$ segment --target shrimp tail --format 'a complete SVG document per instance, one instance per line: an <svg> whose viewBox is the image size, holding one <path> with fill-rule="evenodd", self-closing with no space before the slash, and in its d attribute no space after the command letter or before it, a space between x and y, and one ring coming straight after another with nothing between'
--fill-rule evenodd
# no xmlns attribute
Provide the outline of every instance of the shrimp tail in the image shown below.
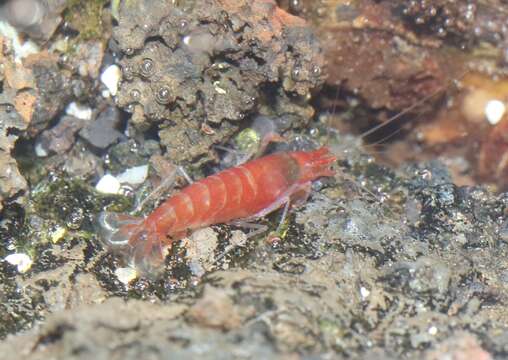
<svg viewBox="0 0 508 360"><path fill-rule="evenodd" d="M99 214L96 222L96 226L99 235L104 245L110 249L118 252L125 256L138 270L146 275L152 275L157 273L161 269L164 262L164 244L166 239L154 230L147 227L143 218L135 217L125 214L104 211Z"/></svg>
<svg viewBox="0 0 508 360"><path fill-rule="evenodd" d="M109 248L116 249L126 247L132 242L132 238L138 233L144 219L125 214L103 211L98 215L96 222L96 227L101 240L102 240L103 244Z"/></svg>

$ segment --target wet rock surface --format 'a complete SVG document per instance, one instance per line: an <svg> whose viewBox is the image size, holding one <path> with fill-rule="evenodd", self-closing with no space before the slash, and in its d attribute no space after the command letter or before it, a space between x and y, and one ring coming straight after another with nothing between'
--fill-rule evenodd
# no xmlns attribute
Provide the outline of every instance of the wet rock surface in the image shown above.
<svg viewBox="0 0 508 360"><path fill-rule="evenodd" d="M137 1L121 5L119 24L114 30L114 37L125 56L121 62L123 79L118 96L119 105L132 113L132 125L144 131L151 123L160 124L159 138L173 159L180 161L206 156L210 145L226 140L238 129L240 121L259 110L279 116L293 114L291 126L299 126L308 121L313 111L306 105L311 92L322 84L324 60L318 42L303 20L286 13L270 1L229 1L183 2L179 5L155 4L151 1Z"/></svg>
<svg viewBox="0 0 508 360"><path fill-rule="evenodd" d="M280 1L281 9L271 0L239 1L222 0L163 2L143 0L78 2L11 0L9 7L43 6L41 13L10 13L12 25L31 39L24 43L1 23L0 165L0 357L77 359L146 358L244 358L281 359L320 358L387 359L411 358L500 359L507 358L508 196L478 185L462 187L464 177L474 178L475 165L486 180L502 176L506 168L502 97L508 92L505 79L503 12L493 13L486 1L423 1L399 2L378 1L334 2ZM336 177L315 181L309 199L280 223L280 211L259 220L268 232L250 238L250 228L221 224L196 231L174 244L160 269L133 265L120 247L112 252L99 236L97 216L102 210L145 216L165 198L187 184L187 176L198 179L266 152L313 148L326 143L338 157ZM422 145L473 139L452 159L429 153L403 165L387 167L361 149L361 139L343 132L343 128L381 122L401 110L403 119L424 118L428 127L417 127L406 147L391 146L400 157ZM445 86L458 78L458 95ZM286 141L266 145L265 140L283 136ZM53 27L43 25L48 14L52 14ZM324 91L314 96L326 79Z"/></svg>
<svg viewBox="0 0 508 360"><path fill-rule="evenodd" d="M378 165L367 155L355 151L349 138L340 138L340 147L348 146L348 154L341 163L342 175L318 184L309 201L291 215L285 234L268 243L264 235L224 253L232 241L229 228L215 227L211 253L198 255L207 272L193 275L191 254L178 246L168 258L163 276L157 279L137 278L125 285L113 274L121 265L117 258L103 252L94 237L69 239L48 247L46 256L63 260L50 270L34 270L25 280L14 272L9 281L15 286L30 283L41 297L43 312L56 313L27 333L8 338L0 347L3 352L22 345L29 360L51 353L67 358L110 357L121 356L132 358L148 353L155 358L163 358L167 352L183 357L201 356L205 346L207 358L217 358L259 355L265 358L277 358L296 353L361 358L378 355L388 359L409 356L435 358L441 353L477 353L487 359L506 356L501 334L504 330L506 283L503 273L508 266L506 259L506 195L495 196L480 188L456 187L445 167L437 162L408 167L396 173ZM66 261L68 251L74 252L73 261ZM203 236L197 236L200 242L209 241ZM56 309L71 309L60 314ZM86 220L79 226L86 229ZM70 201L60 198L59 203Z"/></svg>

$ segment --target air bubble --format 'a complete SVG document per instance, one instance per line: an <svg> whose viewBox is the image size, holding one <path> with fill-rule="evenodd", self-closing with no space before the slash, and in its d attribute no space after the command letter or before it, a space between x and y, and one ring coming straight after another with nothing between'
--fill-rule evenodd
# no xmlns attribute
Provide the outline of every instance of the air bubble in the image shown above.
<svg viewBox="0 0 508 360"><path fill-rule="evenodd" d="M134 54L134 49L132 48L126 48L124 52L125 52L125 54L129 56Z"/></svg>
<svg viewBox="0 0 508 360"><path fill-rule="evenodd" d="M171 93L170 89L167 86L163 86L157 91L156 96L156 101L160 103L161 104L167 104L171 102Z"/></svg>
<svg viewBox="0 0 508 360"><path fill-rule="evenodd" d="M302 8L302 1L300 0L290 0L289 5L289 9L290 7L291 12L296 13L297 13L301 12Z"/></svg>
<svg viewBox="0 0 508 360"><path fill-rule="evenodd" d="M320 76L321 74L321 67L317 65L314 65L312 68L312 72L314 76Z"/></svg>
<svg viewBox="0 0 508 360"><path fill-rule="evenodd" d="M149 76L153 75L155 69L155 65L152 59L146 58L144 58L140 66L140 71L142 75L146 77L151 77Z"/></svg>
<svg viewBox="0 0 508 360"><path fill-rule="evenodd" d="M183 19L181 21L180 19L179 25L179 29L182 33L183 32L187 31L189 24L187 20Z"/></svg>

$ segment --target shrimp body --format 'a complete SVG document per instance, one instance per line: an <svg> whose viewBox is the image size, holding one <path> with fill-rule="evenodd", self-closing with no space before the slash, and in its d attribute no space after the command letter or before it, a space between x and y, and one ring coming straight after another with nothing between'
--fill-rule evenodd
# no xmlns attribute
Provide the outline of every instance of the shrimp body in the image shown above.
<svg viewBox="0 0 508 360"><path fill-rule="evenodd" d="M138 248L142 244L145 255L153 252L154 245L168 244L185 235L188 231L220 223L227 223L234 220L259 218L289 203L306 198L312 181L320 177L335 175L330 165L337 159L324 147L314 151L281 152L259 158L238 166L230 168L191 184L169 198L144 219L137 222L128 220L114 232L114 242L128 243L131 247Z"/></svg>

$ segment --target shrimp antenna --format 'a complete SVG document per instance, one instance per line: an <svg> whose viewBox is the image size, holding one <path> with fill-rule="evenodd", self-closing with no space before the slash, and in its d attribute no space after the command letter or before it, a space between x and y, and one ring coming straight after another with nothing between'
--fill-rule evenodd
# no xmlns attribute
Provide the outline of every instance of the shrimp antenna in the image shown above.
<svg viewBox="0 0 508 360"><path fill-rule="evenodd" d="M386 121L379 124L375 126L361 134L361 138L365 138L373 133L403 116L429 100L435 96L445 91L449 87L449 83L445 85L443 85L434 91L408 107L404 109ZM450 82L454 82L462 79L466 74L470 72L469 68L457 77L451 80Z"/></svg>

